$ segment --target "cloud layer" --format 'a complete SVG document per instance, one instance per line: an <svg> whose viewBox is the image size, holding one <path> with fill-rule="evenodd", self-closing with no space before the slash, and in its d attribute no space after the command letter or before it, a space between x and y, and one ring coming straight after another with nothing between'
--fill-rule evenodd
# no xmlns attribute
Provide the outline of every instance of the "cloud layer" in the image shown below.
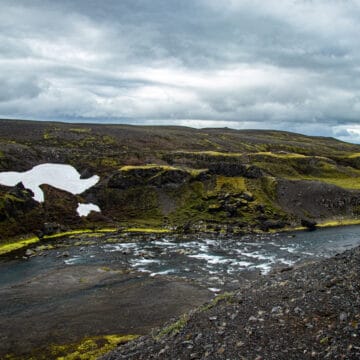
<svg viewBox="0 0 360 360"><path fill-rule="evenodd" d="M46 0L0 0L0 117L105 122L119 122L153 124L178 124L197 127L226 126L237 128L273 128L318 135L333 136L346 140L360 142L360 49L358 45L360 30L360 0L310 0L197 0L193 1L149 0L64 0L57 2Z"/></svg>

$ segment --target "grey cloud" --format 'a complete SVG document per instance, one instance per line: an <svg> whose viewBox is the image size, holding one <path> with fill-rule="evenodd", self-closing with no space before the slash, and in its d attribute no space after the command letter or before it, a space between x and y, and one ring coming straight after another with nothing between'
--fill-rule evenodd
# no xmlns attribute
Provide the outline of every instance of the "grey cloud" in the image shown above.
<svg viewBox="0 0 360 360"><path fill-rule="evenodd" d="M0 81L1 85L0 90L0 102L6 102L21 99L31 99L36 97L42 92L42 88L39 82L36 78L32 77L28 78L4 78L4 76L0 76Z"/></svg>
<svg viewBox="0 0 360 360"><path fill-rule="evenodd" d="M58 2L48 0L18 1L2 0L0 6L0 116L63 120L77 120L118 122L176 124L200 126L229 124L233 127L277 128L344 138L357 142L356 127L360 118L360 50L357 45L360 28L360 8L357 1L295 1L225 0L221 2L210 0L187 1L161 0L148 1L142 0L65 0Z"/></svg>

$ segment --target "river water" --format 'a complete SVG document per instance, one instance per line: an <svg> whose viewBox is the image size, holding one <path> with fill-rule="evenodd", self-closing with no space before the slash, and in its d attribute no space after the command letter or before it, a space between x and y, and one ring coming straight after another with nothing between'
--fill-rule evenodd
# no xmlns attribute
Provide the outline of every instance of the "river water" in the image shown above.
<svg viewBox="0 0 360 360"><path fill-rule="evenodd" d="M311 232L306 231L264 235L250 235L237 238L194 237L183 240L169 236L155 237L151 235L140 238L126 237L122 235L101 235L97 238L91 238L90 244L77 246L72 246L77 240L72 238L63 240L64 248L45 251L42 256L35 256L28 259L11 259L3 258L0 262L0 287L13 285L45 272L59 268L81 265L94 265L98 266L122 268L144 273L152 277L159 276L182 278L196 282L216 293L222 289L236 287L241 277L250 273L260 273L265 274L275 267L288 267L300 262L328 257L356 246L360 244L360 226L349 226L323 229Z"/></svg>
<svg viewBox="0 0 360 360"><path fill-rule="evenodd" d="M0 258L0 358L5 358L6 354L14 354L27 359L37 349L46 349L53 344L65 344L78 342L85 337L109 334L147 334L152 329L210 300L218 292L237 288L250 277L258 276L259 272L265 274L275 267L288 267L303 261L310 261L331 256L360 244L360 225L305 232L244 236L240 238L228 238L197 236L190 236L180 239L174 236L107 234L86 234L43 242L32 247L35 255L27 258L24 250Z"/></svg>

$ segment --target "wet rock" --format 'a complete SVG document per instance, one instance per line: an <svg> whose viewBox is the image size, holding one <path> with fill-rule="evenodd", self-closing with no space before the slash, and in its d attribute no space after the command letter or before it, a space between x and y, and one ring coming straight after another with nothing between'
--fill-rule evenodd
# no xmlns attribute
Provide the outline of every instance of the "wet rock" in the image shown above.
<svg viewBox="0 0 360 360"><path fill-rule="evenodd" d="M309 229L310 230L316 230L316 225L317 225L316 221L315 221L308 219L302 219L301 221L301 225Z"/></svg>
<svg viewBox="0 0 360 360"><path fill-rule="evenodd" d="M26 256L29 257L35 255L35 252L33 250L29 249L27 249L25 253Z"/></svg>
<svg viewBox="0 0 360 360"><path fill-rule="evenodd" d="M70 252L69 251L65 251L63 252L56 257L69 257L70 256Z"/></svg>
<svg viewBox="0 0 360 360"><path fill-rule="evenodd" d="M286 226L286 222L282 220L264 220L260 225L260 229L264 231L268 231L271 229L280 229L285 227Z"/></svg>

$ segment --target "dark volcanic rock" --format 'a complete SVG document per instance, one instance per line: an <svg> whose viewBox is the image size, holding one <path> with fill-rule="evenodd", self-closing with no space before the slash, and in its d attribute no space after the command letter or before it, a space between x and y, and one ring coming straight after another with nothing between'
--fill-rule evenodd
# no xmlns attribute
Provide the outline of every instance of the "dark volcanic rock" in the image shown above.
<svg viewBox="0 0 360 360"><path fill-rule="evenodd" d="M262 177L264 175L263 171L259 168L255 166L249 166L245 164L238 162L215 162L208 164L209 173L218 175L222 175L230 177L242 176L248 178L253 178L253 179Z"/></svg>
<svg viewBox="0 0 360 360"><path fill-rule="evenodd" d="M278 201L280 205L287 213L292 214L301 218L306 218L310 217L315 219L328 218L341 215L346 216L352 216L357 213L360 202L360 193L357 191L344 189L333 185L317 181L292 180L278 179L277 191Z"/></svg>
<svg viewBox="0 0 360 360"><path fill-rule="evenodd" d="M303 359L311 358L320 359L360 359L360 338L359 334L360 318L360 283L358 274L360 270L360 247L333 258L259 278L246 284L234 293L222 295L216 300L182 317L179 321L151 336L147 336L122 346L103 357L103 360L136 359Z"/></svg>
<svg viewBox="0 0 360 360"><path fill-rule="evenodd" d="M108 185L110 188L125 189L132 187L150 185L160 187L167 185L172 185L181 184L190 178L190 175L186 172L181 170L173 169L167 169L165 170L160 167L155 167L153 168L139 168L128 170L120 171L111 176L108 181Z"/></svg>
<svg viewBox="0 0 360 360"><path fill-rule="evenodd" d="M44 216L43 221L49 223L57 223L70 225L79 224L81 220L76 211L78 204L77 197L68 192L57 189L48 185L41 185L41 189L44 191L45 199L43 206L44 210Z"/></svg>
<svg viewBox="0 0 360 360"><path fill-rule="evenodd" d="M301 225L309 229L310 230L314 230L316 229L316 225L317 225L316 221L311 220L307 219L302 219L301 221Z"/></svg>
<svg viewBox="0 0 360 360"><path fill-rule="evenodd" d="M251 179L256 179L261 177L264 176L264 171L259 168L260 167L254 166L249 166L246 170L244 176Z"/></svg>
<svg viewBox="0 0 360 360"><path fill-rule="evenodd" d="M167 185L176 185L181 184L187 180L188 180L190 176L187 172L180 170L167 170L161 172L157 175L148 180L148 184L160 187Z"/></svg>
<svg viewBox="0 0 360 360"><path fill-rule="evenodd" d="M49 222L51 223L47 222L43 224L42 233L44 235L51 235L53 234L61 231L61 225L57 223Z"/></svg>
<svg viewBox="0 0 360 360"><path fill-rule="evenodd" d="M8 218L16 217L20 215L25 212L30 210L37 206L38 203L32 198L33 192L29 189L25 189L24 185L20 182L15 186L8 191L7 196L5 196L4 205L3 211L6 213Z"/></svg>
<svg viewBox="0 0 360 360"><path fill-rule="evenodd" d="M260 226L260 229L264 231L268 231L271 229L279 229L283 228L287 225L285 221L281 220L266 220L262 222Z"/></svg>
<svg viewBox="0 0 360 360"><path fill-rule="evenodd" d="M25 189L22 183L16 184L16 186L4 191L0 198L0 238L4 237L4 238L33 231L39 229L43 220L42 206L32 198L33 194L31 190Z"/></svg>

